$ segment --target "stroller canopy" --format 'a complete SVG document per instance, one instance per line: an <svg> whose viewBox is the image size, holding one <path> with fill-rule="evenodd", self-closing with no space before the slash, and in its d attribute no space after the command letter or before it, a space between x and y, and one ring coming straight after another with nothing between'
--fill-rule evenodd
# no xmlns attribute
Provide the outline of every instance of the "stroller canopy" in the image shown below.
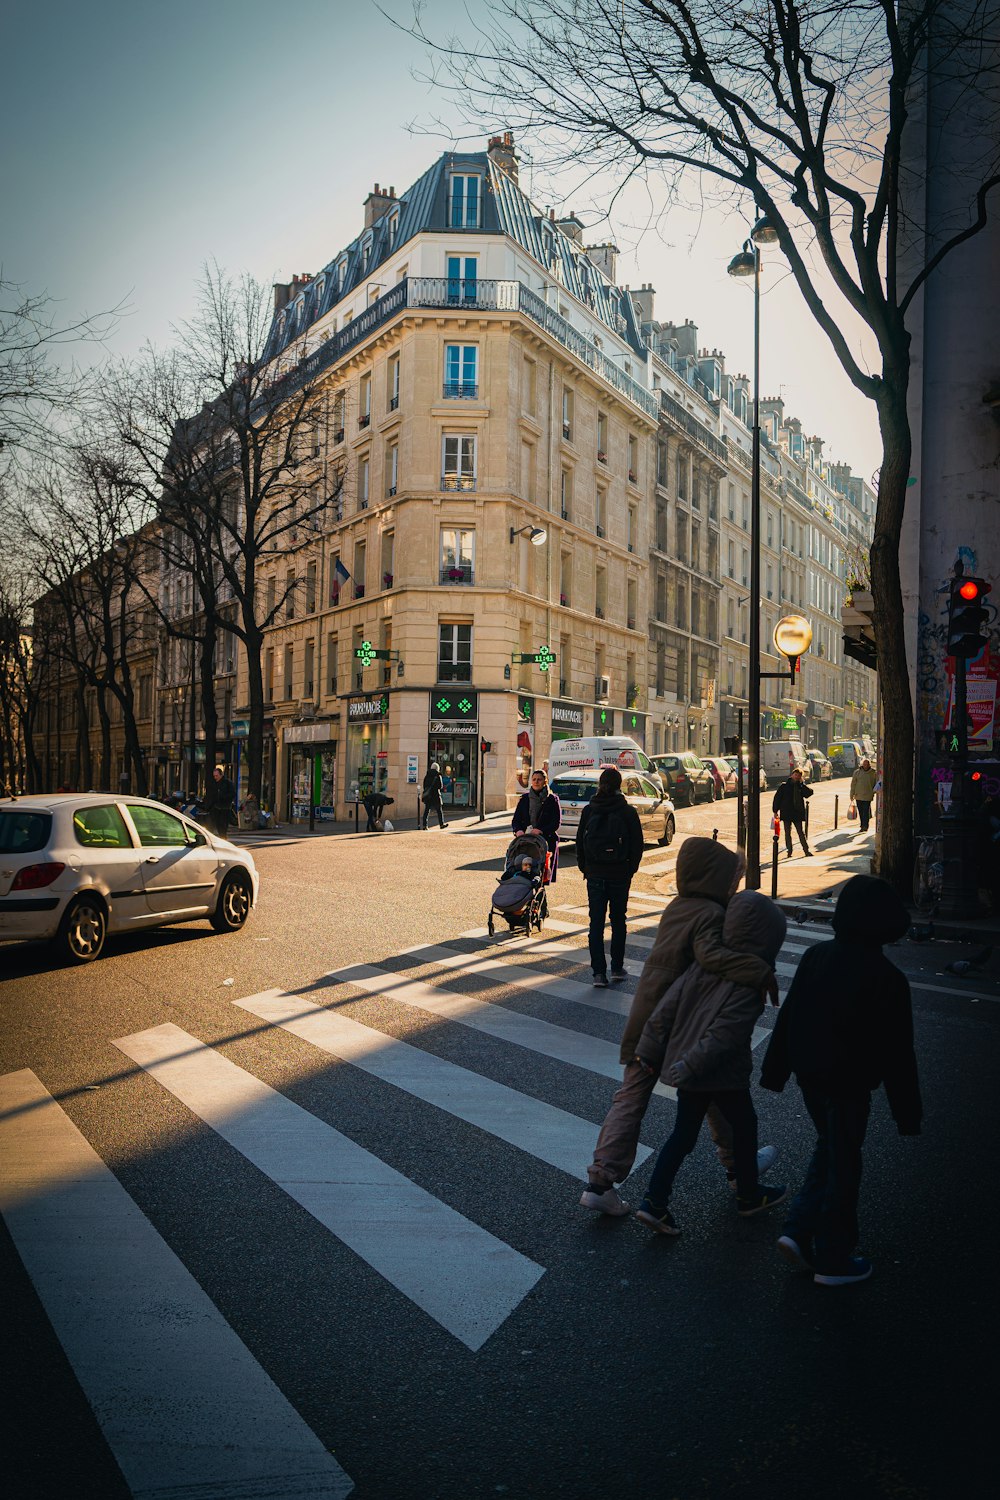
<svg viewBox="0 0 1000 1500"><path fill-rule="evenodd" d="M515 836L506 850L505 859L505 865L509 865L519 858L529 857L543 865L548 853L548 845L543 835L524 832Z"/></svg>

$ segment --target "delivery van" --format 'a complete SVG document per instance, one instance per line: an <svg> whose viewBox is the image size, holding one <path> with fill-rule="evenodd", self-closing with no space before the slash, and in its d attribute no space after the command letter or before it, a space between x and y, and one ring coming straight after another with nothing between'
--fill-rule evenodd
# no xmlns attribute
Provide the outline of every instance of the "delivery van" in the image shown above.
<svg viewBox="0 0 1000 1500"><path fill-rule="evenodd" d="M623 772L638 770L663 790L662 780L651 760L632 738L621 736L598 737L594 736L554 741L549 751L548 774L550 782L558 775L585 770L599 770L604 766L613 765Z"/></svg>
<svg viewBox="0 0 1000 1500"><path fill-rule="evenodd" d="M805 782L811 779L811 766L803 744L800 740L789 739L777 741L763 741L760 746L761 754L761 765L769 785L775 785L784 781L789 777L793 769L801 769Z"/></svg>
<svg viewBox="0 0 1000 1500"><path fill-rule="evenodd" d="M850 776L860 766L865 754L862 744L855 740L835 740L830 742L827 748L827 754L833 768L833 777Z"/></svg>

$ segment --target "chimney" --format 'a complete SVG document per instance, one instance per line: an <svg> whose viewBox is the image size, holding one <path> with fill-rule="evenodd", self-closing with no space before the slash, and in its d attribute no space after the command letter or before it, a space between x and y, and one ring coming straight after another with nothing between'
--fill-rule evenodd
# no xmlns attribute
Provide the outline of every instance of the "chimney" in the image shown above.
<svg viewBox="0 0 1000 1500"><path fill-rule="evenodd" d="M574 213L570 212L568 216L557 221L559 226L566 235L577 244L583 244L583 224Z"/></svg>
<svg viewBox="0 0 1000 1500"><path fill-rule="evenodd" d="M641 325L653 324L653 312L655 291L651 284L644 283L639 290L630 292L631 299L636 309L637 317Z"/></svg>
<svg viewBox="0 0 1000 1500"><path fill-rule="evenodd" d="M390 209L396 198L394 186L383 190L376 181L373 190L368 196L364 204L364 229L370 228Z"/></svg>
<svg viewBox="0 0 1000 1500"><path fill-rule="evenodd" d="M274 303L274 313L277 314L287 305L291 298L292 292L292 288L291 284L277 283L273 285Z"/></svg>
<svg viewBox="0 0 1000 1500"><path fill-rule="evenodd" d="M609 241L601 245L586 247L586 253L593 264L602 271L609 281L616 284L618 247Z"/></svg>
<svg viewBox="0 0 1000 1500"><path fill-rule="evenodd" d="M498 169L506 174L514 184L518 183L519 170L517 157L514 147L514 140L511 131L505 131L502 136L498 135L490 137L488 144L488 156Z"/></svg>

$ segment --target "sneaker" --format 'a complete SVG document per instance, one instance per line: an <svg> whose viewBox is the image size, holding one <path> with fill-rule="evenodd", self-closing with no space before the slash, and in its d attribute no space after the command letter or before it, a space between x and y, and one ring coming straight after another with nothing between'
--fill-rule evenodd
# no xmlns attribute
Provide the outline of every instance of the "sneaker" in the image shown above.
<svg viewBox="0 0 1000 1500"><path fill-rule="evenodd" d="M769 1210L784 1201L788 1196L789 1190L786 1185L775 1185L759 1184L755 1197L751 1199L737 1198L737 1209L740 1216L749 1217Z"/></svg>
<svg viewBox="0 0 1000 1500"><path fill-rule="evenodd" d="M783 1235L778 1238L776 1247L781 1255L798 1271L814 1271L812 1245L808 1240L797 1241L789 1235Z"/></svg>
<svg viewBox="0 0 1000 1500"><path fill-rule="evenodd" d="M837 1273L823 1273L817 1272L814 1276L814 1282L819 1285L836 1286L852 1284L866 1280L871 1276L873 1269L872 1262L865 1257L857 1256L848 1259Z"/></svg>
<svg viewBox="0 0 1000 1500"><path fill-rule="evenodd" d="M584 1191L579 1200L581 1205L591 1210L613 1216L623 1216L629 1213L629 1204L621 1198L613 1185L601 1190L598 1185L591 1184Z"/></svg>
<svg viewBox="0 0 1000 1500"><path fill-rule="evenodd" d="M609 982L606 974L594 974L593 979L593 987L604 988L609 987Z"/></svg>
<svg viewBox="0 0 1000 1500"><path fill-rule="evenodd" d="M612 983L619 983L625 981L628 977L627 971L623 970L618 970L612 969L610 975L610 979Z"/></svg>
<svg viewBox="0 0 1000 1500"><path fill-rule="evenodd" d="M773 1164L778 1154L778 1148L772 1145L768 1145L760 1148L757 1153L757 1165L758 1177L763 1176ZM730 1191L736 1193L736 1179L735 1174L727 1173L727 1180Z"/></svg>
<svg viewBox="0 0 1000 1500"><path fill-rule="evenodd" d="M660 1210L652 1205L647 1198L643 1198L639 1208L636 1212L637 1219L661 1234L667 1236L678 1236L681 1232L668 1209Z"/></svg>

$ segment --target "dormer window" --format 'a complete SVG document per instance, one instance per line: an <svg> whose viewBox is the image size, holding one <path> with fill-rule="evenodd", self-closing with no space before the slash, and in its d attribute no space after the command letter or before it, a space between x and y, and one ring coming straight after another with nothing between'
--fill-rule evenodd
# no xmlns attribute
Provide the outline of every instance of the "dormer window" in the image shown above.
<svg viewBox="0 0 1000 1500"><path fill-rule="evenodd" d="M317 306L318 306L322 298L323 291L325 286L325 275L320 275L317 280L315 286L315 294Z"/></svg>
<svg viewBox="0 0 1000 1500"><path fill-rule="evenodd" d="M361 268L362 274L366 273L368 269L370 261L372 245L371 237L368 237L363 243L361 249Z"/></svg>
<svg viewBox="0 0 1000 1500"><path fill-rule="evenodd" d="M480 223L481 178L477 175L452 174L450 181L449 208L449 228L478 228Z"/></svg>
<svg viewBox="0 0 1000 1500"><path fill-rule="evenodd" d="M347 266L347 260L345 256L339 261L336 271L336 286L338 296L343 294L346 282Z"/></svg>
<svg viewBox="0 0 1000 1500"><path fill-rule="evenodd" d="M399 225L399 215L398 210L392 213L389 218L387 231L388 239L388 247L391 251L395 246Z"/></svg>

